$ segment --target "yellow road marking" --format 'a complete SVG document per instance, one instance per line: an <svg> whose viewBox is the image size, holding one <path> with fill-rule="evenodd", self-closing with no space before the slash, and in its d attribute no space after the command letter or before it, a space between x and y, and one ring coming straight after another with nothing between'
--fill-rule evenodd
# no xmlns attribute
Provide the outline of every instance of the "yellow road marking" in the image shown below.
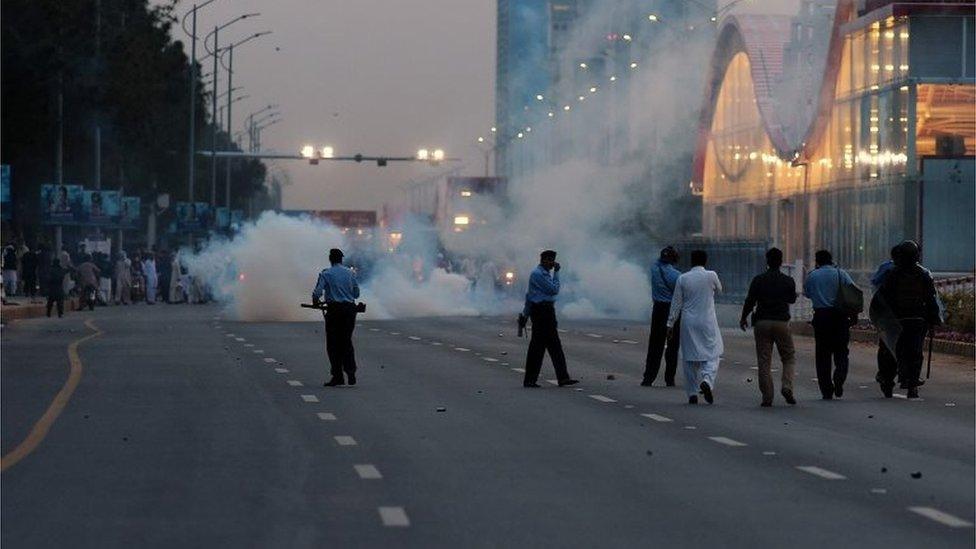
<svg viewBox="0 0 976 549"><path fill-rule="evenodd" d="M36 449L40 444L69 401L72 394L80 382L83 368L78 352L78 348L80 344L103 333L90 319L85 322L86 326L95 332L74 341L68 346L68 356L70 367L68 378L61 390L57 393L46 411L34 425L28 435L20 444L7 454L0 458L0 472L5 471L17 463Z"/></svg>

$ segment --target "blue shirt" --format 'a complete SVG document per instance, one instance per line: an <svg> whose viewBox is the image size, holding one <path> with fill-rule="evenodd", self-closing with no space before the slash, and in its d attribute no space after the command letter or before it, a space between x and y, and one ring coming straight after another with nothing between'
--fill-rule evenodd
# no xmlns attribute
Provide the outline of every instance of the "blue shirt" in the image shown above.
<svg viewBox="0 0 976 549"><path fill-rule="evenodd" d="M559 291L560 287L558 272L553 271L552 275L541 264L534 269L530 275L523 313L528 317L530 310L530 305L534 303L549 302L554 302Z"/></svg>
<svg viewBox="0 0 976 549"><path fill-rule="evenodd" d="M876 289L880 287L889 271L894 267L894 263L890 258L879 265L879 266L874 274L871 278L871 284Z"/></svg>
<svg viewBox="0 0 976 549"><path fill-rule="evenodd" d="M817 268L808 275L804 284L804 295L811 300L814 309L831 308L835 306L840 279L849 285L854 283L849 274L833 265L825 265Z"/></svg>
<svg viewBox="0 0 976 549"><path fill-rule="evenodd" d="M360 290L353 271L347 267L339 264L323 270L319 275L316 286L312 294L313 302L323 295L325 303L334 302L343 302L354 303L360 295Z"/></svg>
<svg viewBox="0 0 976 549"><path fill-rule="evenodd" d="M653 301L670 303L673 298L673 292L678 278L682 273L671 264L657 259L651 269L651 281L652 297Z"/></svg>

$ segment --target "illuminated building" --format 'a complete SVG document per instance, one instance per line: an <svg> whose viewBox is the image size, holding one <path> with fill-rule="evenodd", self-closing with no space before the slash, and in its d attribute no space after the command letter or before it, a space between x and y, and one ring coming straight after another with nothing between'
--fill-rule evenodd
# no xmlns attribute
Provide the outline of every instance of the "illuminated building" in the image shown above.
<svg viewBox="0 0 976 549"><path fill-rule="evenodd" d="M711 243L753 241L776 245L783 249L788 263L801 259L808 267L817 248L829 249L838 264L863 275L887 257L891 246L908 237L921 241L925 265L938 272L972 272L974 264L974 155L976 151L976 97L972 40L974 36L973 2L897 2L874 0L839 0L832 21L821 37L827 42L823 61L805 69L818 75L810 93L789 85L803 55L796 55L798 18L762 15L733 15L722 21L711 65L691 180L692 191L702 197L702 236ZM804 10L822 5L805 1Z"/></svg>

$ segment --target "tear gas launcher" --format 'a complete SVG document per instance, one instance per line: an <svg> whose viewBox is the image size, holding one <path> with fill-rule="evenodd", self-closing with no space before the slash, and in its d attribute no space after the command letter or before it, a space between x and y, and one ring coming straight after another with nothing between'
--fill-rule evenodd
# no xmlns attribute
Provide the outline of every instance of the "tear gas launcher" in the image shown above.
<svg viewBox="0 0 976 549"><path fill-rule="evenodd" d="M315 309L320 310L324 312L328 310L328 304L324 302L317 303L301 303L300 307L304 308ZM364 303L360 302L356 304L356 313L364 313L366 310L366 304Z"/></svg>

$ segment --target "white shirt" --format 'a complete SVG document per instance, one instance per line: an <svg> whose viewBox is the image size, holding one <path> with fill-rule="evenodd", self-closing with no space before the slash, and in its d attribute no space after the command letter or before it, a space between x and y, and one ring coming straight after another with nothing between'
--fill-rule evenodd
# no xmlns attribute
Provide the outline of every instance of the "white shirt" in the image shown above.
<svg viewBox="0 0 976 549"><path fill-rule="evenodd" d="M680 316L680 348L684 361L708 361L717 359L724 353L724 346L715 311L714 298L715 294L722 291L722 286L716 273L697 265L679 277L676 283L667 326L672 328Z"/></svg>

